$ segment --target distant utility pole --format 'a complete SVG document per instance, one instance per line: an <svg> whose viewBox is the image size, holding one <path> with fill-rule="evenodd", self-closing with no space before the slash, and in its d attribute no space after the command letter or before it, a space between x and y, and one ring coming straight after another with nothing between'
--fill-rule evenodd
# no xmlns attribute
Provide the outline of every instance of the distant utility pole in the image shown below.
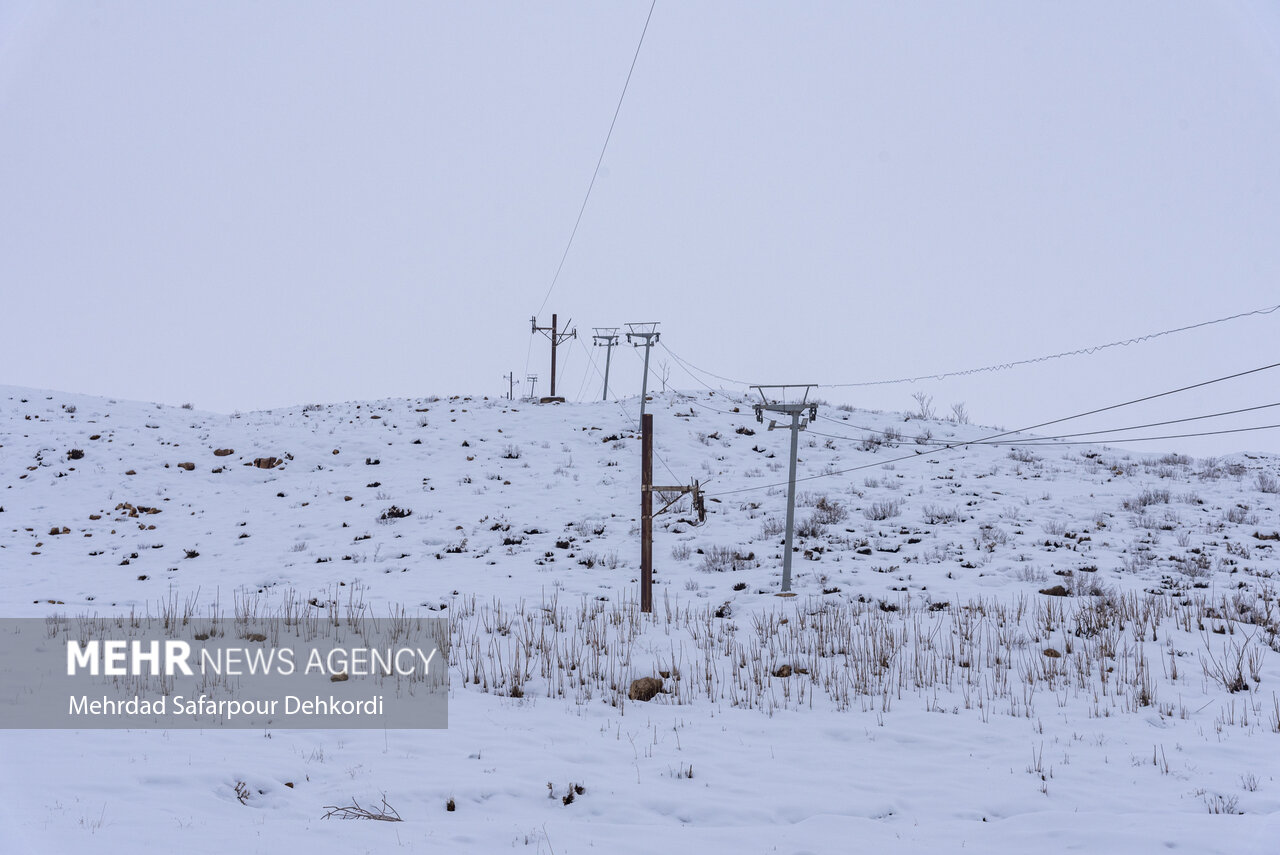
<svg viewBox="0 0 1280 855"><path fill-rule="evenodd" d="M688 486L654 486L652 482L653 434L652 414L641 415L642 451L641 482L642 503L641 508L641 612L648 613L653 612L652 593L653 572L652 561L652 521L654 516L661 514L682 498L684 494L691 493L694 510L700 523L705 521L705 509L699 483L696 479ZM652 501L654 492L664 494L676 494L655 514L652 509Z"/></svg>
<svg viewBox="0 0 1280 855"><path fill-rule="evenodd" d="M612 348L618 343L617 328L594 328L593 346L606 346L606 367L604 375L604 389L602 397L603 402L608 400L608 382Z"/></svg>
<svg viewBox="0 0 1280 855"><path fill-rule="evenodd" d="M529 390L528 397L532 398L534 391L536 388L536 384L538 377L536 374L526 375L526 380L529 384Z"/></svg>
<svg viewBox="0 0 1280 855"><path fill-rule="evenodd" d="M761 385L751 386L761 394L762 403L753 405L758 421L762 423L764 411L791 416L791 432L789 482L783 564L782 594L787 595L791 593L791 577L798 443L798 433L806 428L808 422L801 420L801 414L808 410L808 421L815 420L817 412L817 403L807 403L807 395L817 384L788 384L784 385ZM785 403L787 389L803 389L798 402ZM768 431L778 427L776 421L770 420ZM782 400L772 397L777 394Z"/></svg>
<svg viewBox="0 0 1280 855"><path fill-rule="evenodd" d="M509 389L508 400L514 400L514 372L510 372L502 379L508 379L509 383Z"/></svg>
<svg viewBox="0 0 1280 855"><path fill-rule="evenodd" d="M551 341L551 360L550 399L556 399L556 354L557 348L562 342L571 338L576 338L576 329L565 332L559 332L557 325L557 315L553 313L551 327L538 327L536 315L531 318L532 332L543 332ZM570 322L566 323L566 329L568 327Z"/></svg>
<svg viewBox="0 0 1280 855"><path fill-rule="evenodd" d="M655 330L659 322L641 322L639 323L627 323L628 329L626 335L627 341L635 347L643 346L645 350L644 363L644 373L642 381L642 392L640 408L641 418L645 413L645 400L647 396L647 384L649 373L649 357L652 344L659 340L660 333ZM643 343L638 343L632 339L637 339Z"/></svg>

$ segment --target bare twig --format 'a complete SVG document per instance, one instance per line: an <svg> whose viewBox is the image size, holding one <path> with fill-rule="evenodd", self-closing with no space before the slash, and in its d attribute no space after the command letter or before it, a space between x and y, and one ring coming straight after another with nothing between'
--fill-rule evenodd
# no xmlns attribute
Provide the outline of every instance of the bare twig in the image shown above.
<svg viewBox="0 0 1280 855"><path fill-rule="evenodd" d="M381 807L369 809L362 806L353 798L351 804L346 806L325 806L326 812L322 818L327 819L333 817L341 819L362 819L395 822L403 821L397 811L388 804L384 794L381 800Z"/></svg>

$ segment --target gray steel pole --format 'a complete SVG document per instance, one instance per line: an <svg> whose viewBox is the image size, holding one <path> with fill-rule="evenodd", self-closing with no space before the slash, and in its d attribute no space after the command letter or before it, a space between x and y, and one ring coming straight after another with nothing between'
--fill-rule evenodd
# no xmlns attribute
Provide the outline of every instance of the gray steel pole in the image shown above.
<svg viewBox="0 0 1280 855"><path fill-rule="evenodd" d="M763 422L763 412L768 411L791 416L791 436L788 492L783 564L782 596L791 596L791 579L798 454L798 435L802 427L800 419L803 412L808 411L810 421L816 418L818 403L807 403L808 390L814 388L814 384L754 385L761 395L762 402L754 405L757 420ZM805 389L804 398L799 402L787 403L770 399L766 390L778 389L783 390L801 387ZM771 420L768 430L773 430L777 425Z"/></svg>
<svg viewBox="0 0 1280 855"><path fill-rule="evenodd" d="M606 349L607 353L606 360L606 369L604 379L604 389L602 397L602 401L607 401L608 389L608 382L611 358L612 344L610 344Z"/></svg>
<svg viewBox="0 0 1280 855"><path fill-rule="evenodd" d="M646 337L644 364L644 373L642 381L642 395L640 405L640 410L641 418L644 419L645 409L645 403L647 395L647 382L649 374L648 370L649 366L649 358L651 343L650 339Z"/></svg>
<svg viewBox="0 0 1280 855"><path fill-rule="evenodd" d="M791 448L789 472L789 487L786 520L786 529L783 564L782 593L790 592L791 588L792 547L793 541L795 502L796 494L796 477L800 412L793 412L791 428Z"/></svg>

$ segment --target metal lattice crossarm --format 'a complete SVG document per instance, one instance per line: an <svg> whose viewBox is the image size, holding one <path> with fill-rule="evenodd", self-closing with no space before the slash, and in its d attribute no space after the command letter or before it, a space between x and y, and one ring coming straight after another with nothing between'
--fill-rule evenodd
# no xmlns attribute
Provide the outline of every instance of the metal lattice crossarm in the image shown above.
<svg viewBox="0 0 1280 855"><path fill-rule="evenodd" d="M762 402L753 405L758 422L764 423L763 413L767 411L790 416L808 412L808 422L816 419L818 403L807 401L810 390L816 388L816 384L779 384L777 385L757 385L750 387L760 394ZM802 390L798 395L799 400L787 402L787 391L792 389ZM777 428L777 423L771 419L768 430ZM802 420L799 424L800 431L806 428L808 423ZM772 394L771 390L780 390Z"/></svg>
<svg viewBox="0 0 1280 855"><path fill-rule="evenodd" d="M656 328L660 322L630 322L626 324L628 329L626 336L629 343L633 343L634 346L644 346L650 338L656 341L660 337L660 333ZM644 339L644 343L638 344L632 341L632 337Z"/></svg>

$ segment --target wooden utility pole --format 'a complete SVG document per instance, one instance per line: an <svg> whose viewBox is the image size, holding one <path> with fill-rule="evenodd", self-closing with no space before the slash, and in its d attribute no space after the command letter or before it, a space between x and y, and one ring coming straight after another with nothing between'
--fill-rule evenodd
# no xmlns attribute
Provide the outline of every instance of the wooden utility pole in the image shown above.
<svg viewBox="0 0 1280 855"><path fill-rule="evenodd" d="M576 329L562 333L558 331L557 315L553 313L551 327L538 327L536 316L531 318L532 332L541 332L547 335L551 343L551 366L550 389L550 399L556 399L556 353L558 345L564 341L576 337ZM566 328L570 325L566 323Z"/></svg>
<svg viewBox="0 0 1280 855"><path fill-rule="evenodd" d="M641 520L641 610L645 613L652 613L652 454L653 448L652 425L652 414L648 413L642 415L642 464L641 469L642 491Z"/></svg>
<svg viewBox="0 0 1280 855"><path fill-rule="evenodd" d="M509 383L509 389L508 400L514 400L514 376L513 372L509 372L504 379L508 379Z"/></svg>
<svg viewBox="0 0 1280 855"><path fill-rule="evenodd" d="M655 492L675 494L656 514L663 513L687 493L691 493L693 498L693 508L700 522L705 521L705 508L699 483L695 480L691 485L671 486L654 486L652 472L653 443L652 414L647 412L641 416L642 449L641 482L642 501L641 508L641 609L644 614L653 612L652 591L653 574L652 561L652 522L655 514L652 509L652 497Z"/></svg>

